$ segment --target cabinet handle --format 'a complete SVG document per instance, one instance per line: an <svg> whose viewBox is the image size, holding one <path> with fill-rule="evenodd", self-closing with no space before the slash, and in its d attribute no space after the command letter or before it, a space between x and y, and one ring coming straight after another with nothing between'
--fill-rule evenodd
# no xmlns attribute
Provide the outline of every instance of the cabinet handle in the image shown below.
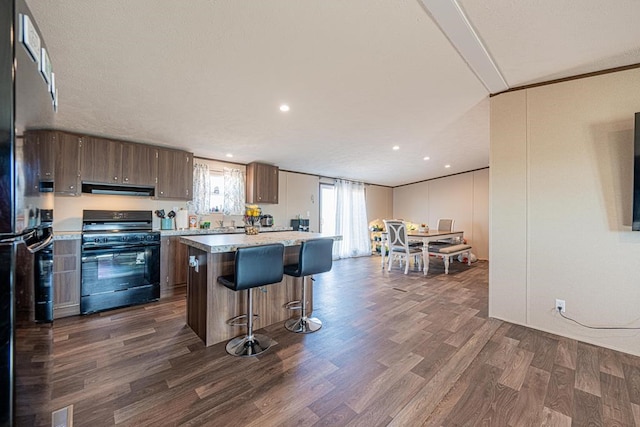
<svg viewBox="0 0 640 427"><path fill-rule="evenodd" d="M127 182L130 180L126 177L125 179L124 177L124 181Z"/></svg>
<svg viewBox="0 0 640 427"><path fill-rule="evenodd" d="M116 177L115 175L114 180L117 181L118 179L117 175Z"/></svg>
<svg viewBox="0 0 640 427"><path fill-rule="evenodd" d="M74 187L72 184L70 187L69 185L69 189L72 189L73 191Z"/></svg>
<svg viewBox="0 0 640 427"><path fill-rule="evenodd" d="M161 191L160 194L163 195L164 193L165 192Z"/></svg>
<svg viewBox="0 0 640 427"><path fill-rule="evenodd" d="M45 176L50 176L51 174L52 173L49 172L45 173Z"/></svg>

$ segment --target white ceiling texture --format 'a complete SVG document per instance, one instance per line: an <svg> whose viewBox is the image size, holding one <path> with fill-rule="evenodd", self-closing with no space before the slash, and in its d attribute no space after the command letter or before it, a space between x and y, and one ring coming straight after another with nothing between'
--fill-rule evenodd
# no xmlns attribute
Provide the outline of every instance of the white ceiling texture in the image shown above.
<svg viewBox="0 0 640 427"><path fill-rule="evenodd" d="M527 84L640 63L640 0L632 0L264 0L97 0L32 1L28 2L48 46L59 91L59 110L53 124L55 128L188 149L200 157L245 163L259 161L278 165L281 169L394 186L489 166L489 95ZM281 103L291 106L287 114L278 110Z"/></svg>

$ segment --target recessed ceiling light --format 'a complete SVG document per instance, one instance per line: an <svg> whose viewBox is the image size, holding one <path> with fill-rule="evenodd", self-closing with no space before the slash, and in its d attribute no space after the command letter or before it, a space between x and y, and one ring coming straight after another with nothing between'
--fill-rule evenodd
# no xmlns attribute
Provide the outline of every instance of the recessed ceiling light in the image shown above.
<svg viewBox="0 0 640 427"><path fill-rule="evenodd" d="M397 145L396 145L392 147L392 149L397 151L398 150L401 148Z"/></svg>
<svg viewBox="0 0 640 427"><path fill-rule="evenodd" d="M425 160L430 160L430 157L429 156L425 156L423 159L423 160L427 161Z"/></svg>
<svg viewBox="0 0 640 427"><path fill-rule="evenodd" d="M451 166L452 165L448 164L443 167L447 168L450 168Z"/></svg>
<svg viewBox="0 0 640 427"><path fill-rule="evenodd" d="M232 158L233 156L233 154L229 153L227 153L226 156L228 158Z"/></svg>
<svg viewBox="0 0 640 427"><path fill-rule="evenodd" d="M290 107L286 104L281 104L279 108L281 112L286 112L290 111Z"/></svg>

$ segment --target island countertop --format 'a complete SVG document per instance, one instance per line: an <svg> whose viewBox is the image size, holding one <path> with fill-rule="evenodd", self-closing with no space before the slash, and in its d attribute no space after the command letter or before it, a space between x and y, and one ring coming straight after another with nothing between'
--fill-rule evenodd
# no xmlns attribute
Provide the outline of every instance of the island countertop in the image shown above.
<svg viewBox="0 0 640 427"><path fill-rule="evenodd" d="M236 234L213 235L193 236L180 236L180 242L187 245L209 253L215 253L234 252L237 248L242 247L262 245L266 244L281 243L287 246L295 246L300 244L304 241L319 238L332 238L340 241L342 237L329 234L294 231L284 231L286 232L268 233L260 233L256 235Z"/></svg>

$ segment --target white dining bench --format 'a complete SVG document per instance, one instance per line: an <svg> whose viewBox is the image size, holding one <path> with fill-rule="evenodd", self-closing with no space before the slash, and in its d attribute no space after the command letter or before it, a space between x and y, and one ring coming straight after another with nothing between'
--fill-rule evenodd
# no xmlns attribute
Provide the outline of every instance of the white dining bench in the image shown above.
<svg viewBox="0 0 640 427"><path fill-rule="evenodd" d="M428 251L428 255L443 258L445 270L445 274L448 274L450 259L453 256L457 256L463 254L467 254L467 263L470 267L471 263L471 252L472 246L465 244L454 244L450 245L438 245L430 246Z"/></svg>

